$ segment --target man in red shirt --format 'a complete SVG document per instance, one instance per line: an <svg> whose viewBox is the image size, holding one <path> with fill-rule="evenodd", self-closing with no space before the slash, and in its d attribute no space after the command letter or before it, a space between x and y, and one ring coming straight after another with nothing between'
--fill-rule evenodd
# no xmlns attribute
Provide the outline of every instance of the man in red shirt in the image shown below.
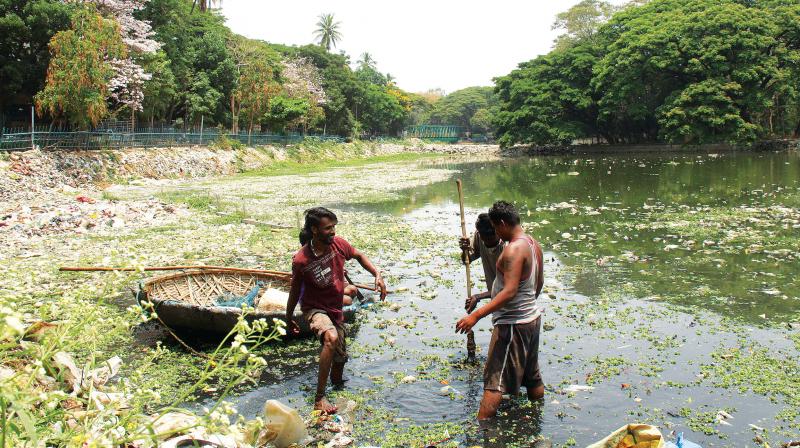
<svg viewBox="0 0 800 448"><path fill-rule="evenodd" d="M329 375L334 385L341 385L343 381L343 370L347 359L343 311L344 277L344 265L346 260L355 259L368 271L375 276L375 289L380 292L381 301L386 297L386 287L379 271L366 256L354 248L346 241L335 234L335 227L338 221L336 215L322 206L306 210L304 230L312 235L311 241L302 247L293 257L291 287L287 304L286 319L289 332L295 334L299 333L299 327L293 319L294 311L300 297L301 285L304 285L301 304L303 316L322 343L322 349L320 355L318 380L314 408L327 413L334 413L337 409L325 398L327 382Z"/></svg>

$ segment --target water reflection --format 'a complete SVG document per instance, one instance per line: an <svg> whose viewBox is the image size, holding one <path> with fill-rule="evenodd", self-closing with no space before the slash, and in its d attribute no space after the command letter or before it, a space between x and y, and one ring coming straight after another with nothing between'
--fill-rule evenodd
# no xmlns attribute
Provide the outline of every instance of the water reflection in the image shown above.
<svg viewBox="0 0 800 448"><path fill-rule="evenodd" d="M528 230L548 248L561 255L565 264L596 263L599 271L578 279L578 291L591 296L599 282L636 289L637 295L691 307L701 307L734 318L757 322L765 318L782 322L800 311L797 208L800 204L800 156L795 152L784 153L660 154L627 154L586 157L550 157L442 165L462 172L466 205L475 213L488 208L497 198L512 201L519 207ZM447 181L407 191L399 199L361 207L406 217L423 228L453 234L457 227L455 182Z"/></svg>

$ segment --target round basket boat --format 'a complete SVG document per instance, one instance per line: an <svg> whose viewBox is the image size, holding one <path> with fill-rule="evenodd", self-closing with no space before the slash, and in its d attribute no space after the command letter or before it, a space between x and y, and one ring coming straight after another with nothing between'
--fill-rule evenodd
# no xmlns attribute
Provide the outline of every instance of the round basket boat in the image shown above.
<svg viewBox="0 0 800 448"><path fill-rule="evenodd" d="M140 304L144 301L152 302L155 311L163 323L174 329L187 329L223 335L233 330L243 310L237 305L220 306L221 298L254 296L256 311L248 314L246 318L251 321L263 318L270 322L275 318L285 321L285 299L281 302L280 297L288 297L290 276L257 272L248 272L220 269L192 269L149 279L142 285L137 295ZM295 320L300 327L301 334L311 334L308 324L303 318L298 306L294 314ZM358 307L353 305L344 308L345 321L351 321ZM271 293L270 301L266 299L267 292Z"/></svg>

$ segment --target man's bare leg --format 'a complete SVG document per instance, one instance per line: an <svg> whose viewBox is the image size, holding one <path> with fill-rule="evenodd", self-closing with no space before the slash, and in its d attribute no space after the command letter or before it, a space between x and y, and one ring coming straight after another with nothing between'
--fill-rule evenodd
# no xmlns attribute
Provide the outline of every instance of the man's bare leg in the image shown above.
<svg viewBox="0 0 800 448"><path fill-rule="evenodd" d="M500 404L502 400L502 393L498 391L485 390L480 404L478 415L478 420L486 420L495 417Z"/></svg>
<svg viewBox="0 0 800 448"><path fill-rule="evenodd" d="M338 339L338 334L336 330L332 328L323 334L323 346L320 355L319 366L318 381L315 399L314 409L322 411L326 413L335 413L337 408L330 403L325 397L328 378L331 371L335 349Z"/></svg>
<svg viewBox="0 0 800 448"><path fill-rule="evenodd" d="M544 396L545 391L544 384L538 386L533 388L526 388L527 395L530 401L536 401L541 400Z"/></svg>

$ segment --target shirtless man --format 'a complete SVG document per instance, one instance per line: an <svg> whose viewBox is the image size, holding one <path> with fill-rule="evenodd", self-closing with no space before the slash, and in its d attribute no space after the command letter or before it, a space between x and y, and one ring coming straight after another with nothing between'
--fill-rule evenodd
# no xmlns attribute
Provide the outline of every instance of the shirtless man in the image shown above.
<svg viewBox="0 0 800 448"><path fill-rule="evenodd" d="M478 420L486 420L495 416L503 394L516 394L521 386L526 387L527 396L532 402L541 399L545 393L538 363L538 349L541 324L541 309L535 303L543 284L542 251L537 242L526 234L520 223L519 215L513 205L504 201L497 201L490 210L489 217L498 236L507 244L497 262L497 276L491 290L491 301L458 321L455 331L466 333L482 318L491 313L494 326L484 371L484 392L478 414Z"/></svg>
<svg viewBox="0 0 800 448"><path fill-rule="evenodd" d="M314 405L314 409L333 414L338 410L326 398L326 389L329 376L334 385L340 385L344 382L343 373L347 358L343 310L344 280L344 264L347 260L355 259L368 271L375 276L375 289L380 292L381 301L386 297L386 287L378 269L372 264L368 258L343 239L336 236L335 227L338 221L334 212L322 207L317 207L305 211L305 228L312 236L311 241L303 246L293 257L292 270L292 278L285 319L290 333L299 334L299 328L293 317L303 287L301 308L303 315L323 345L320 355L318 379Z"/></svg>

